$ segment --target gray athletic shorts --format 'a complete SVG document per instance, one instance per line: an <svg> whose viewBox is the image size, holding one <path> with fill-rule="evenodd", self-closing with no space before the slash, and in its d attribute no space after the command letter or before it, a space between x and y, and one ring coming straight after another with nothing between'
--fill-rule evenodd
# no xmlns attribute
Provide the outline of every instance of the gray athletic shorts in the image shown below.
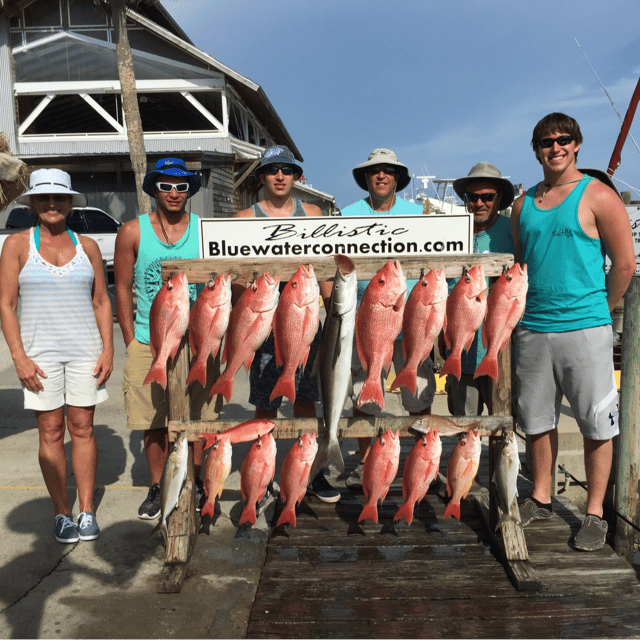
<svg viewBox="0 0 640 640"><path fill-rule="evenodd" d="M518 424L525 433L532 435L544 433L557 427L563 394L567 399L583 436L592 440L607 440L618 434L618 395L613 366L613 341L611 324L598 327L558 333L543 333L517 327L515 333L516 369L516 400Z"/></svg>
<svg viewBox="0 0 640 640"><path fill-rule="evenodd" d="M404 387L400 388L403 409L410 413L419 413L432 405L436 390L436 382L433 370L433 360L429 357L417 368L417 391L416 396L412 396L410 392ZM353 385L351 398L355 407L368 372L362 369L354 340L352 356L352 381ZM396 339L394 343L394 350L392 360L396 375L406 363L402 353L402 339ZM374 403L366 403L358 410L368 415L377 415L381 413L381 409ZM386 373L383 368L381 375L382 386L386 390Z"/></svg>

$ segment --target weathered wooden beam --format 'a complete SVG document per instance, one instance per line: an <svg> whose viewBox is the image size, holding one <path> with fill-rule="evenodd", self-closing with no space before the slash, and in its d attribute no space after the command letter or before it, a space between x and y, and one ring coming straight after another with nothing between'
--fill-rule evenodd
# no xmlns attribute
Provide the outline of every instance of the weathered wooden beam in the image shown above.
<svg viewBox="0 0 640 640"><path fill-rule="evenodd" d="M496 532L490 527L490 517L489 496L488 492L474 494L473 496L479 511L483 518L491 536L502 552L504 565L517 590L520 591L539 591L542 587L542 582L538 579L534 570L529 560L512 559L508 559L504 544L503 536L496 535Z"/></svg>
<svg viewBox="0 0 640 640"><path fill-rule="evenodd" d="M639 496L638 489L640 478L640 341L640 278L634 276L625 295L622 346L620 416L620 434L618 438L617 465L615 493L615 510L624 517L615 519L614 549L631 563L638 542L638 532L631 523L639 524Z"/></svg>
<svg viewBox="0 0 640 640"><path fill-rule="evenodd" d="M295 260L289 259L284 261L270 258L250 259L213 259L167 260L162 263L162 278L165 280L180 272L185 273L190 283L207 283L213 270L217 273L231 274L234 282L245 284L252 282L261 274L268 270L271 275L279 275L283 282L289 280L294 274L300 264L311 262L318 281L333 279L337 265L332 257L301 256ZM402 268L407 279L417 279L432 268L444 268L446 278L461 277L463 268L469 269L476 264L482 264L486 276L501 276L504 266L513 266L513 254L491 254L465 254L442 256L401 257ZM351 256L356 268L358 280L370 280L384 264L385 257L369 258Z"/></svg>
<svg viewBox="0 0 640 640"><path fill-rule="evenodd" d="M443 428L437 420L440 416L426 416L417 419L413 416L385 417L354 417L342 418L339 422L338 436L342 438L363 437L376 437L387 429L400 430L400 437L415 437L416 433L408 430L415 425L420 430L438 429L442 435L448 436L467 431L472 428L480 431L481 435L488 436L513 428L513 419L509 416L476 416L456 417L455 422L460 426ZM220 433L246 421L232 420L206 421L173 421L169 421L169 434L172 441L176 439L180 433L185 433L189 441L196 441L201 433ZM310 432L317 433L323 431L323 421L319 418L302 418L288 419L273 419L276 425L272 433L275 439L296 439L300 433Z"/></svg>

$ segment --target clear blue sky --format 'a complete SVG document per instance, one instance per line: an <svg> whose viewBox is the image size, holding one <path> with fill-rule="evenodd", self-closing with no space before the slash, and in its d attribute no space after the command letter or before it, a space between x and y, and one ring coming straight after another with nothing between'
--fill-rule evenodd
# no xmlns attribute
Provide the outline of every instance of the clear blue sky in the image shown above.
<svg viewBox="0 0 640 640"><path fill-rule="evenodd" d="M333 195L341 208L364 196L350 173L377 146L393 149L412 174L451 178L463 177L480 159L496 164L513 182L530 186L541 179L541 171L529 144L534 123L551 111L563 111L578 120L585 139L579 154L578 166L606 169L622 123L574 39L578 41L623 118L640 74L640 0L539 0L532 2L485 0L266 0L163 0L163 4L199 48L262 86L303 155L305 175L312 186ZM640 190L640 153L628 138L616 176ZM630 131L640 147L640 112ZM629 189L616 180L619 190Z"/></svg>

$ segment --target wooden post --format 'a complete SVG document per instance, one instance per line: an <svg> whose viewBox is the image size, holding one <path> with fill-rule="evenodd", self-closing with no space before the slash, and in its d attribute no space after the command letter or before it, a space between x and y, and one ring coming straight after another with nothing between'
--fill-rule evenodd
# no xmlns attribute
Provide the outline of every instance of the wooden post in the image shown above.
<svg viewBox="0 0 640 640"><path fill-rule="evenodd" d="M615 510L629 522L617 517L615 524L614 548L616 552L631 562L638 539L638 533L630 523L638 526L639 520L640 441L639 413L640 373L640 277L634 276L625 295L622 346L621 381L620 416L620 434L618 438L617 467L615 494Z"/></svg>

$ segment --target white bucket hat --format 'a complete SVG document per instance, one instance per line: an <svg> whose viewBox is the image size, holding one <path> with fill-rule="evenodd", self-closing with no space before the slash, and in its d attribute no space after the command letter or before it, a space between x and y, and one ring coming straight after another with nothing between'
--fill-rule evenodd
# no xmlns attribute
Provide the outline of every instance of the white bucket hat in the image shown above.
<svg viewBox="0 0 640 640"><path fill-rule="evenodd" d="M356 182L361 189L368 191L368 186L366 178L366 172L369 167L377 165L390 165L395 167L397 171L397 182L395 192L403 191L411 182L411 178L408 173L408 168L404 164L399 162L394 152L390 150L380 148L373 151L369 156L367 160L353 169L352 173Z"/></svg>
<svg viewBox="0 0 640 640"><path fill-rule="evenodd" d="M464 201L464 193L468 182L473 181L482 181L484 180L496 183L496 186L501 192L500 202L497 208L501 211L506 209L512 204L515 197L515 186L507 179L502 177L500 170L493 164L486 162L479 162L470 169L468 176L454 180L453 185L454 190L459 197Z"/></svg>
<svg viewBox="0 0 640 640"><path fill-rule="evenodd" d="M72 196L72 206L81 208L87 206L87 198L82 194L71 189L71 180L69 174L59 169L40 169L30 173L29 190L22 195L17 200L18 203L23 205L30 206L30 200L28 196L42 194L64 194Z"/></svg>

